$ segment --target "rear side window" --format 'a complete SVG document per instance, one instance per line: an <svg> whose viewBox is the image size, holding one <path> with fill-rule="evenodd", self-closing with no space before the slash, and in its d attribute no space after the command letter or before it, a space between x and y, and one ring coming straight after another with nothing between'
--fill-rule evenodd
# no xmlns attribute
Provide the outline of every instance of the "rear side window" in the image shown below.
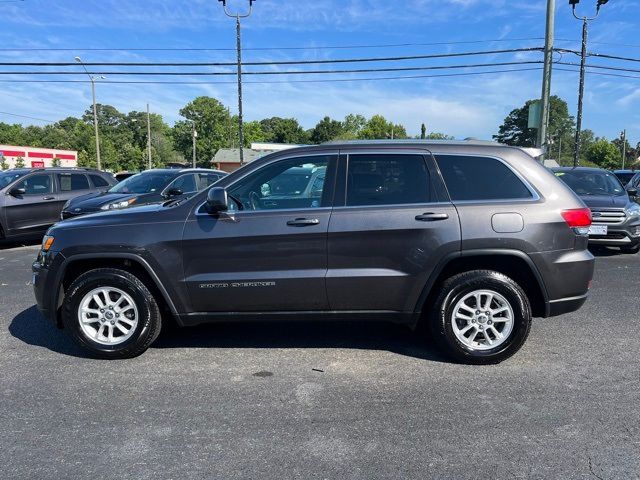
<svg viewBox="0 0 640 480"><path fill-rule="evenodd" d="M87 177L83 174L58 174L58 178L60 186L62 192L90 189L89 184Z"/></svg>
<svg viewBox="0 0 640 480"><path fill-rule="evenodd" d="M197 185L197 190L199 191L204 189L216 182L220 178L219 175L206 173L196 173Z"/></svg>
<svg viewBox="0 0 640 480"><path fill-rule="evenodd" d="M187 174L179 177L166 188L169 189L179 189L184 193L188 193L197 191L196 188L195 179L193 174Z"/></svg>
<svg viewBox="0 0 640 480"><path fill-rule="evenodd" d="M526 186L507 166L497 159L484 157L445 155L437 155L436 159L442 174L452 201L474 201L528 199L532 198L532 194Z"/></svg>
<svg viewBox="0 0 640 480"><path fill-rule="evenodd" d="M95 187L98 188L109 186L109 184L105 179L98 175L89 175Z"/></svg>
<svg viewBox="0 0 640 480"><path fill-rule="evenodd" d="M349 155L347 179L347 206L388 205L427 203L431 202L430 187L430 179L425 160L421 155L369 154Z"/></svg>

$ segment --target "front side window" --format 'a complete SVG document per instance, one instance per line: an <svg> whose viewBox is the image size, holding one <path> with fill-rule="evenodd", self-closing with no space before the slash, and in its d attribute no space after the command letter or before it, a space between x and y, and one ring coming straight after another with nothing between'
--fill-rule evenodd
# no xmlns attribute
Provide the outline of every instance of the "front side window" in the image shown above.
<svg viewBox="0 0 640 480"><path fill-rule="evenodd" d="M270 210L298 208L316 208L326 204L322 197L325 192L324 183L324 178L329 162L329 156L315 156L283 160L267 166L251 174L230 189L228 194L245 210Z"/></svg>
<svg viewBox="0 0 640 480"><path fill-rule="evenodd" d="M430 176L423 156L419 155L384 154L349 155L347 179L347 206L388 205L414 204L431 202Z"/></svg>
<svg viewBox="0 0 640 480"><path fill-rule="evenodd" d="M512 170L496 158L468 156L444 155L436 155L436 159L452 201L481 201L530 199L534 196L523 182Z"/></svg>
<svg viewBox="0 0 640 480"><path fill-rule="evenodd" d="M198 189L196 189L195 179L193 174L188 174L179 177L166 188L169 190L173 189L175 190L179 190L185 193L189 193L194 192Z"/></svg>
<svg viewBox="0 0 640 480"><path fill-rule="evenodd" d="M58 179L61 191L64 192L80 190L85 190L90 188L88 180L86 176L82 174L58 174Z"/></svg>
<svg viewBox="0 0 640 480"><path fill-rule="evenodd" d="M35 174L27 178L15 185L15 188L25 190L25 195L38 195L50 193L53 191L52 186L51 176L47 174Z"/></svg>

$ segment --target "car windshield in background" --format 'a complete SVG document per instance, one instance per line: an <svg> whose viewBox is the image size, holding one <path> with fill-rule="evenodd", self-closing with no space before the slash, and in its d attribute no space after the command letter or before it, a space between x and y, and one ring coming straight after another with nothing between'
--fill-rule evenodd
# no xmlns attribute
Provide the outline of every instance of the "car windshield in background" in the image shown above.
<svg viewBox="0 0 640 480"><path fill-rule="evenodd" d="M555 175L571 188L575 192L579 195L610 195L619 196L625 193L624 189L617 177L609 172L601 171L581 171L564 170L560 171L555 171Z"/></svg>
<svg viewBox="0 0 640 480"><path fill-rule="evenodd" d="M633 172L616 172L615 175L619 178L621 182L625 185L633 178L636 172L631 171Z"/></svg>
<svg viewBox="0 0 640 480"><path fill-rule="evenodd" d="M3 172L5 173L0 173L0 189L4 188L15 180L23 176L29 172Z"/></svg>
<svg viewBox="0 0 640 480"><path fill-rule="evenodd" d="M162 191L169 183L172 180L176 177L176 173L148 172L144 172L130 177L117 184L109 190L110 193L139 194L152 193Z"/></svg>

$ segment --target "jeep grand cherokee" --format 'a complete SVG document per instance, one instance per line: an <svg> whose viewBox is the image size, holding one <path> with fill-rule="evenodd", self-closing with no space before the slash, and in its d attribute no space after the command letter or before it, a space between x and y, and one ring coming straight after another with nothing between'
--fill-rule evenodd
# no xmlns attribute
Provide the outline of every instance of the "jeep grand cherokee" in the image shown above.
<svg viewBox="0 0 640 480"><path fill-rule="evenodd" d="M226 177L207 190L177 201L92 215L62 222L49 230L33 268L35 296L41 313L68 330L73 339L94 355L106 358L124 358L142 354L156 339L163 323L172 318L182 327L221 320L290 319L342 319L385 320L413 325L424 321L443 350L456 360L471 363L496 363L515 353L528 337L532 317L548 317L576 310L585 302L595 263L587 248L590 211L566 185L522 150L489 142L437 142L385 141L327 144L277 152L254 161ZM314 184L309 195L298 192L277 194L284 176L303 171Z"/></svg>

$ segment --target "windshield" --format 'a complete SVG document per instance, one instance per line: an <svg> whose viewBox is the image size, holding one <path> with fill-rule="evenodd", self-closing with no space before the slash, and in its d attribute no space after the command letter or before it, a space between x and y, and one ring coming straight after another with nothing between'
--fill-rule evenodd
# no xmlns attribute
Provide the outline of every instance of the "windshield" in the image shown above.
<svg viewBox="0 0 640 480"><path fill-rule="evenodd" d="M29 172L3 172L5 173L0 173L0 189L4 188L15 180L23 176Z"/></svg>
<svg viewBox="0 0 640 480"><path fill-rule="evenodd" d="M143 172L126 179L116 185L109 190L109 193L140 194L160 192L176 177L176 173L166 172Z"/></svg>
<svg viewBox="0 0 640 480"><path fill-rule="evenodd" d="M556 171L555 174L575 192L579 195L613 195L618 196L626 194L624 189L617 177L609 172L601 171L594 171L566 170L564 171Z"/></svg>

